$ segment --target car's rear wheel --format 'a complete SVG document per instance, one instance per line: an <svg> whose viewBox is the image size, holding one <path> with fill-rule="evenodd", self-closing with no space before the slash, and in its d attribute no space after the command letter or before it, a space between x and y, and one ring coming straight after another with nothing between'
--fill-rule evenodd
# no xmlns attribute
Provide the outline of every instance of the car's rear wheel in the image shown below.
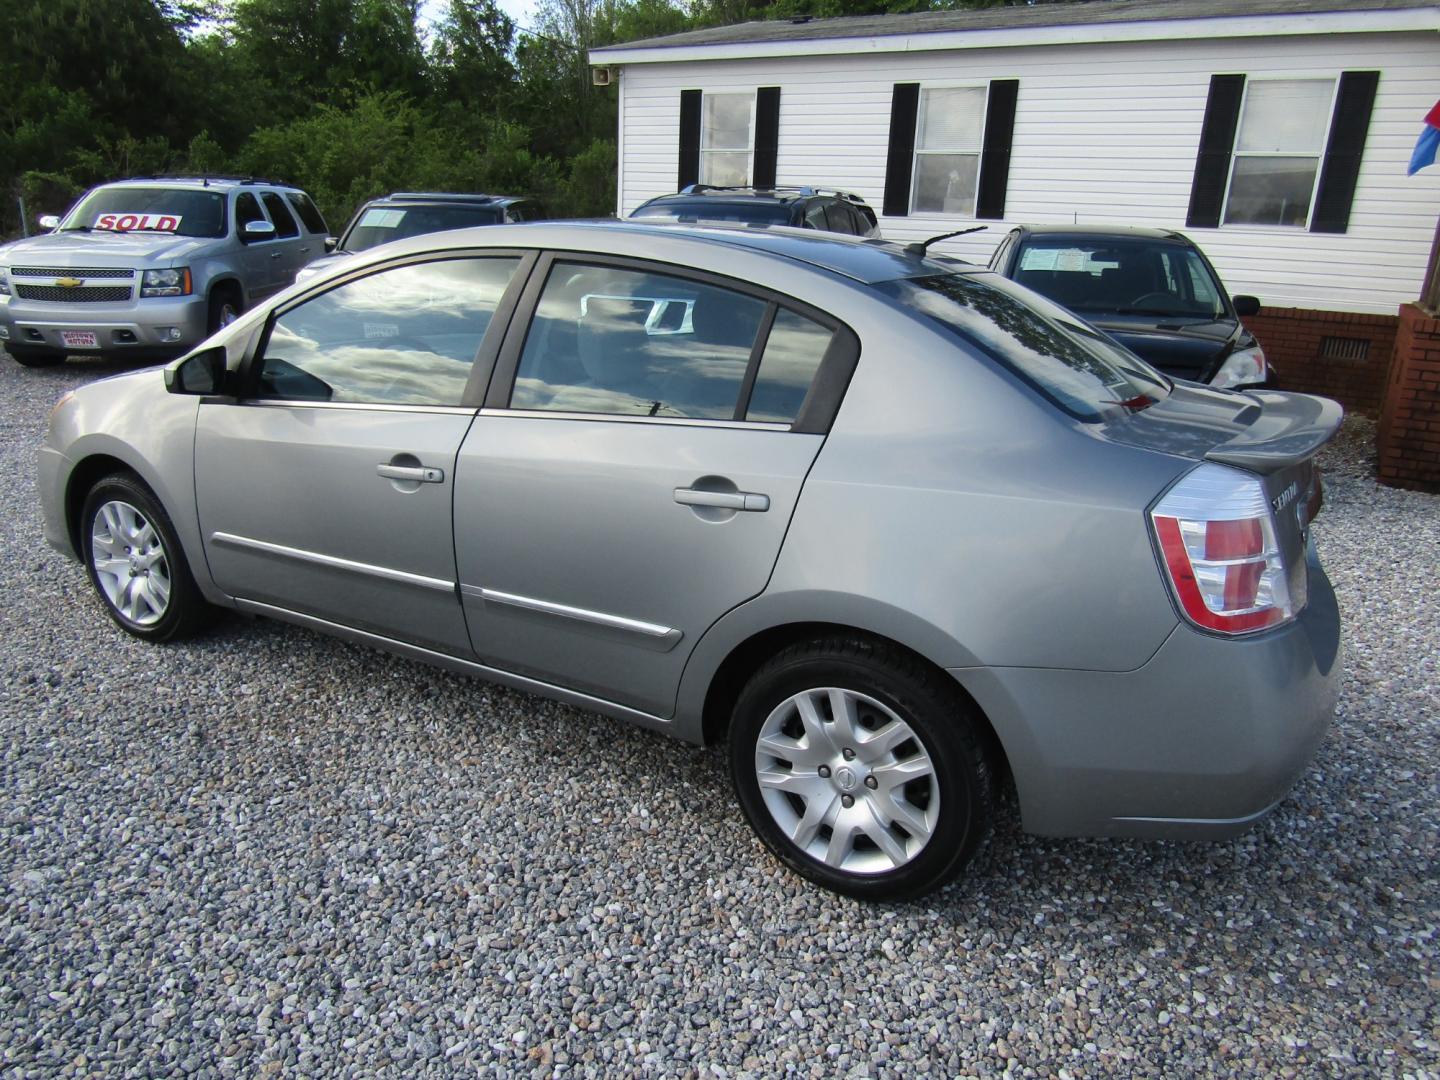
<svg viewBox="0 0 1440 1080"><path fill-rule="evenodd" d="M787 648L756 672L739 696L731 726L731 770L741 806L756 833L783 862L804 876L832 890L865 899L886 900L914 897L937 888L958 876L990 828L993 802L992 770L967 703L945 676L899 648L856 635L816 639Z"/></svg>
<svg viewBox="0 0 1440 1080"><path fill-rule="evenodd" d="M14 361L25 367L34 368L52 366L61 363L65 358L63 354L47 350L28 349L16 346L6 346L6 350Z"/></svg>
<svg viewBox="0 0 1440 1080"><path fill-rule="evenodd" d="M92 487L84 503L80 528L84 559L89 578L112 619L127 632L146 641L163 642L191 635L208 623L216 611L204 599L195 584L172 523L154 495L133 474L119 473L107 476Z"/></svg>

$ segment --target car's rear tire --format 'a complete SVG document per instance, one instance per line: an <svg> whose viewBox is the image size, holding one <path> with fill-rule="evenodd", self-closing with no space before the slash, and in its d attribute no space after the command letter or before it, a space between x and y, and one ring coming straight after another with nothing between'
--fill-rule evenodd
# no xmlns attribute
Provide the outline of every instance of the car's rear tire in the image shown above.
<svg viewBox="0 0 1440 1080"><path fill-rule="evenodd" d="M23 366L30 368L37 368L57 365L65 359L64 354L53 352L48 350L28 349L7 344L6 350L14 361Z"/></svg>
<svg viewBox="0 0 1440 1080"><path fill-rule="evenodd" d="M114 473L98 481L86 496L79 525L83 558L90 581L111 618L129 634L150 642L165 642L193 635L213 620L217 610L205 601L194 581L172 522L152 492L132 473Z"/></svg>
<svg viewBox="0 0 1440 1080"><path fill-rule="evenodd" d="M207 334L212 334L235 320L244 310L243 300L235 287L230 285L220 285L213 290L208 300Z"/></svg>
<svg viewBox="0 0 1440 1080"><path fill-rule="evenodd" d="M801 875L829 889L865 900L897 900L930 893L958 876L990 829L994 800L993 770L966 699L944 674L897 647L855 634L813 639L788 647L753 674L736 703L730 730L730 766L741 808L760 838L781 861Z"/></svg>

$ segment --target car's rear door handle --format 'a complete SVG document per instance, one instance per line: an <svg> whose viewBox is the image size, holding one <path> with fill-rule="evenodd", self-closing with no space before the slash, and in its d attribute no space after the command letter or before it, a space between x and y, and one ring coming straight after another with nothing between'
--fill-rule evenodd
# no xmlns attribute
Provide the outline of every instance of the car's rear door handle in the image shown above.
<svg viewBox="0 0 1440 1080"><path fill-rule="evenodd" d="M740 511L759 512L768 511L770 504L768 495L756 493L711 491L692 488L675 488L673 500L682 505L720 508Z"/></svg>
<svg viewBox="0 0 1440 1080"><path fill-rule="evenodd" d="M383 463L377 466L377 472L379 476L389 479L425 483L440 483L444 481L444 472L441 468L418 466L400 466Z"/></svg>
<svg viewBox="0 0 1440 1080"><path fill-rule="evenodd" d="M279 259L284 256L284 252L280 251L276 251L271 253L270 257L273 259Z"/></svg>

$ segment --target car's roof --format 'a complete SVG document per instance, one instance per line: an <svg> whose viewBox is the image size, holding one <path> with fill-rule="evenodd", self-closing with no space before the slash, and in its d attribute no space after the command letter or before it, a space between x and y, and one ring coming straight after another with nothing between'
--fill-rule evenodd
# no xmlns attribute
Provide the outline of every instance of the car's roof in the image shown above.
<svg viewBox="0 0 1440 1080"><path fill-rule="evenodd" d="M302 189L287 182L255 177L180 177L159 175L130 177L98 185L100 187L124 187L141 188L161 186L168 187L188 187L226 191L245 188L266 187L303 193Z"/></svg>
<svg viewBox="0 0 1440 1080"><path fill-rule="evenodd" d="M553 221L471 228L394 241L384 247L394 254L433 247L439 234L451 247L541 247L557 249L608 251L616 234L642 241L647 256L695 265L693 244L700 243L748 250L824 270L867 284L906 278L957 272L988 272L985 268L934 254L921 257L892 242L793 227L720 222L696 224L650 219L609 219L592 221Z"/></svg>
<svg viewBox="0 0 1440 1080"><path fill-rule="evenodd" d="M1124 226L1092 225L1073 225L1019 225L1016 230L1032 235L1050 237L1105 238L1190 242L1183 234L1171 229Z"/></svg>

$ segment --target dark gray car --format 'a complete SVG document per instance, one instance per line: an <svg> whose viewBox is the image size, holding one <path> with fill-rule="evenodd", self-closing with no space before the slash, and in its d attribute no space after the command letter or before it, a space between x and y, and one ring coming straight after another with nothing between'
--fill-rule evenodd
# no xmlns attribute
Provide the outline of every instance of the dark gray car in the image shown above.
<svg viewBox="0 0 1440 1080"><path fill-rule="evenodd" d="M184 361L87 386L60 401L38 461L47 540L81 560L111 618L136 637L164 641L196 630L217 607L270 616L590 708L696 742L727 740L739 803L761 837L790 867L830 888L870 898L918 895L955 877L988 831L1001 778L1013 778L1025 829L1048 835L1230 837L1282 800L1328 728L1341 658L1338 610L1309 531L1321 494L1312 456L1339 425L1340 408L1325 399L1271 392L1236 393L1175 384L1058 307L995 274L894 246L795 231L620 224L494 226L390 244L247 315Z"/></svg>

